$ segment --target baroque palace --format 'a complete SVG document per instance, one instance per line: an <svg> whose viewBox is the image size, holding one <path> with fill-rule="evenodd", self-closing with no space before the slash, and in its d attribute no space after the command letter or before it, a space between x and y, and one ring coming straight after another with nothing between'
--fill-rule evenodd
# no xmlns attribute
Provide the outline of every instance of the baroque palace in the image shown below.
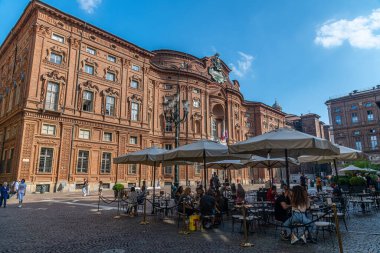
<svg viewBox="0 0 380 253"><path fill-rule="evenodd" d="M0 182L25 178L31 192L44 185L51 191L59 190L70 191L80 188L86 177L92 189L102 180L108 187L117 182L140 185L145 181L149 187L152 183L152 167L136 165L117 165L112 163L112 159L120 155L155 145L168 149L175 148L175 126L164 117L168 104L178 101L181 108L184 100L189 104L186 117L179 127L179 140L180 146L202 138L217 140L227 144L246 139L285 125L285 115L277 104L272 107L259 102L246 101L240 91L238 81L229 79L230 68L217 56L199 58L185 53L169 50L148 51L39 1L31 1L1 46L0 51L0 146L1 157ZM180 166L179 172L180 184L193 184L202 178L201 167L197 164ZM233 180L247 183L253 178L264 178L264 171L247 169L232 173ZM157 170L161 187L173 181L174 167L168 166ZM185 115L184 110L180 110L182 119Z"/></svg>

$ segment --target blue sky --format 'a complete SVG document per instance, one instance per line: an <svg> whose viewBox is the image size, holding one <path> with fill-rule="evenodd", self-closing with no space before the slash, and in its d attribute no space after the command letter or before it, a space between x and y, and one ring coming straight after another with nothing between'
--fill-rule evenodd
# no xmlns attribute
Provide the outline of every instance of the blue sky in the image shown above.
<svg viewBox="0 0 380 253"><path fill-rule="evenodd" d="M123 38L148 50L165 49L179 50L200 57L213 55L217 51L221 57L233 70L230 77L239 80L245 99L259 101L272 105L276 97L286 113L302 114L313 112L321 115L323 120L328 123L327 109L324 103L330 96L344 95L353 90L369 88L380 83L380 0L293 0L283 1L267 0L263 1L243 0L238 1L224 0L119 0L45 0L44 2ZM29 1L25 0L10 1L0 0L0 43L4 40Z"/></svg>

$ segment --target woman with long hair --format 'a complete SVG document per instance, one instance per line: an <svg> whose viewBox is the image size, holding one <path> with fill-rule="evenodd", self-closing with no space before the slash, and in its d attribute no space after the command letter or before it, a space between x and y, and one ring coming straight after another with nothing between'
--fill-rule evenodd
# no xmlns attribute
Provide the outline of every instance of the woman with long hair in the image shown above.
<svg viewBox="0 0 380 253"><path fill-rule="evenodd" d="M287 235L291 233L291 229L287 228L293 224L303 224L307 225L304 234L300 237L306 244L306 239L309 238L314 241L313 237L307 232L314 233L316 227L314 223L311 223L311 221L306 215L306 210L310 207L310 203L307 192L304 187L300 186L301 185L297 185L293 187L291 196L292 216L282 224L286 229L286 234L281 236L284 239L289 237ZM291 244L293 244L299 240L296 235L292 233L290 238L291 240Z"/></svg>
<svg viewBox="0 0 380 253"><path fill-rule="evenodd" d="M245 199L245 193L246 193L244 189L240 183L238 183L236 194L236 198L237 196L236 201L238 203L243 203Z"/></svg>

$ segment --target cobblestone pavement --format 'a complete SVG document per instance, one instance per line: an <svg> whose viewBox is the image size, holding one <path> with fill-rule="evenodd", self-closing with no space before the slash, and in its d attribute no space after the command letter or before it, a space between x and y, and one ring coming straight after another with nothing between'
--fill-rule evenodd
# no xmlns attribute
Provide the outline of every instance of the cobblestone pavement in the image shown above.
<svg viewBox="0 0 380 253"><path fill-rule="evenodd" d="M101 214L97 214L97 196L82 197L76 193L40 194L31 194L26 196L26 202L23 208L18 209L15 198L10 200L7 208L0 208L0 226L3 230L0 239L0 252L120 252L276 252L338 252L338 245L335 235L327 233L325 241L321 237L317 244L304 244L299 243L292 245L288 242L281 241L278 235L274 233L274 228L266 227L261 231L249 234L249 241L256 245L251 248L241 248L239 245L243 237L237 225L234 233L231 232L231 222L227 221L218 229L200 231L185 235L179 235L176 220L164 220L148 215L149 225L140 225L141 215L133 218L123 216L119 219L114 218L117 211L114 205L108 206L103 203ZM380 253L380 212L373 211L368 214L352 214L348 221L349 233L342 229L344 252L361 253Z"/></svg>

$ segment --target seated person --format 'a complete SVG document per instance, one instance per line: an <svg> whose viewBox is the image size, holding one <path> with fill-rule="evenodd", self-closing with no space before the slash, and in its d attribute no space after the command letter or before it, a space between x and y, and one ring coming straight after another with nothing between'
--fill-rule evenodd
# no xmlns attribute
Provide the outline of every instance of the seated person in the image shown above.
<svg viewBox="0 0 380 253"><path fill-rule="evenodd" d="M245 195L246 193L244 189L240 183L239 182L237 187L236 194L236 203L239 204L243 204L245 200Z"/></svg>
<svg viewBox="0 0 380 253"><path fill-rule="evenodd" d="M291 216L290 209L291 211L290 193L288 188L286 184L282 187L284 188L284 192L280 195L277 198L275 202L275 208L274 206L275 216L275 220L282 222L282 223L286 221ZM288 237L285 230L284 230L282 231L281 232L281 237L285 240L289 239L288 238Z"/></svg>
<svg viewBox="0 0 380 253"><path fill-rule="evenodd" d="M295 185L292 190L291 200L292 212L292 216L286 220L282 225L286 228L287 234L291 234L291 230L292 229L288 228L294 224L307 224L308 230L304 229L304 234L300 237L306 244L307 238L315 241L312 236L316 229L315 223L310 223L311 221L305 214L306 210L310 208L310 202L306 190L303 186ZM291 235L291 244L293 244L299 240L293 232Z"/></svg>
<svg viewBox="0 0 380 253"><path fill-rule="evenodd" d="M184 191L182 195L180 196L178 204L178 212L183 213L184 213L188 216L192 215L194 212L193 200L191 196L191 190L188 186ZM185 207L185 211L184 209Z"/></svg>
<svg viewBox="0 0 380 253"><path fill-rule="evenodd" d="M341 197L342 195L342 193L338 185L337 185L333 183L331 186L333 189L333 196L336 197Z"/></svg>
<svg viewBox="0 0 380 253"><path fill-rule="evenodd" d="M276 187L275 185L271 185L273 186L267 191L266 200L269 201L273 203L275 202L276 192Z"/></svg>
<svg viewBox="0 0 380 253"><path fill-rule="evenodd" d="M137 202L138 195L135 189L135 187L131 187L131 190L129 194L128 195L128 211L131 217L132 216L137 215L137 207L138 203Z"/></svg>
<svg viewBox="0 0 380 253"><path fill-rule="evenodd" d="M212 216L211 219L211 224L209 225L214 225L215 221L215 215L218 210L217 211L216 204L216 200L214 196L214 193L210 188L205 195L201 198L200 203L200 207L199 205L201 215L204 216ZM206 223L205 225L204 223L205 227L207 227Z"/></svg>
<svg viewBox="0 0 380 253"><path fill-rule="evenodd" d="M180 198L183 193L183 186L179 186L174 195L175 202L178 203L178 202Z"/></svg>
<svg viewBox="0 0 380 253"><path fill-rule="evenodd" d="M195 199L196 201L200 201L200 200L204 194L203 186L201 184L200 186L196 188L196 194Z"/></svg>

